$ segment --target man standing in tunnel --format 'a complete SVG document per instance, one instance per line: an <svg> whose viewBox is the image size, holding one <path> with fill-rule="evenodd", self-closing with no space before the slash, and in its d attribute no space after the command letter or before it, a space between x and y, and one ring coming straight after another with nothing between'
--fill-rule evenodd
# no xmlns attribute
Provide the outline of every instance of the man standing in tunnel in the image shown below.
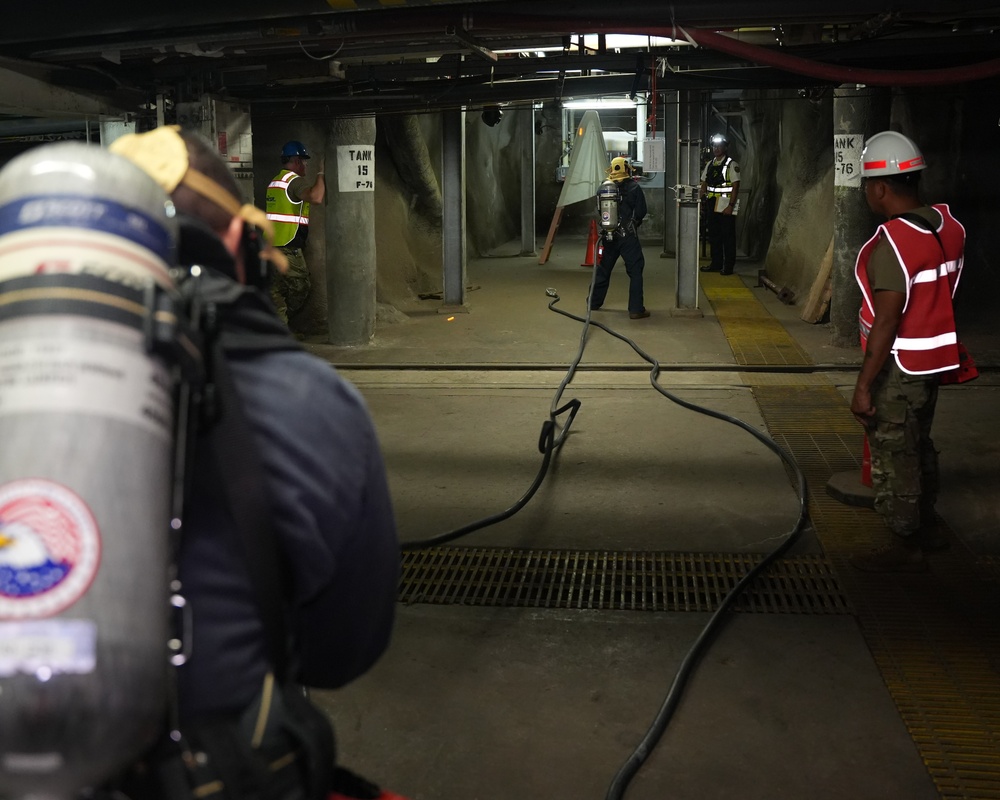
<svg viewBox="0 0 1000 800"><path fill-rule="evenodd" d="M300 685L329 689L341 687L368 671L388 646L394 618L399 566L399 544L382 454L372 419L358 390L322 361L304 351L274 315L262 290L268 275L261 262L263 213L243 203L229 167L200 136L170 126L116 140L111 149L147 170L170 194L181 224L180 264L197 264L201 299L215 309L219 337L211 368L220 413L200 430L193 451L177 569L190 615L186 634L191 655L176 673L176 714L180 732L199 756L197 762L170 745L149 756L156 768L136 773L132 796L150 798L181 797L166 790L161 778L190 781L189 798L213 785L216 797L297 800L379 796L347 792L359 779L344 770L335 770L329 720L303 696ZM343 794L329 794L331 783Z"/></svg>
<svg viewBox="0 0 1000 800"><path fill-rule="evenodd" d="M275 245L283 251L289 266L285 274L274 274L271 293L278 315L287 324L289 314L293 314L304 306L310 291L310 277L304 254L309 228L310 205L323 203L326 189L325 176L321 166L315 181L309 185L305 179L306 161L311 158L302 142L293 139L283 146L281 154L282 168L268 185L265 201L266 213L274 228Z"/></svg>
<svg viewBox="0 0 1000 800"><path fill-rule="evenodd" d="M700 268L704 272L718 271L723 275L731 275L734 271L736 255L736 221L737 205L740 183L740 165L728 155L728 139L720 134L714 134L711 139L713 159L706 164L702 174L699 196L704 201L708 200L707 220L711 254L711 264Z"/></svg>
<svg viewBox="0 0 1000 800"><path fill-rule="evenodd" d="M615 157L607 171L607 177L618 185L618 226L604 243L589 301L590 309L599 309L603 305L609 288L612 271L619 257L623 258L630 283L628 305L630 319L642 319L650 316L644 305L643 273L644 267L644 255L637 231L647 213L647 206L642 189L633 177L632 168L625 157Z"/></svg>
<svg viewBox="0 0 1000 800"><path fill-rule="evenodd" d="M946 541L932 529L939 477L937 453L930 435L940 383L958 368L960 361L953 300L964 261L965 230L944 204L926 206L919 198L919 177L926 164L920 151L910 139L892 130L871 136L862 152L862 179L866 202L874 213L888 219L861 248L854 271L862 292L862 305L859 317L863 360L851 403L851 411L866 429L871 452L871 473L876 509L892 532L891 543L850 560L857 569L872 572L913 572L927 569L923 551L945 547Z"/></svg>

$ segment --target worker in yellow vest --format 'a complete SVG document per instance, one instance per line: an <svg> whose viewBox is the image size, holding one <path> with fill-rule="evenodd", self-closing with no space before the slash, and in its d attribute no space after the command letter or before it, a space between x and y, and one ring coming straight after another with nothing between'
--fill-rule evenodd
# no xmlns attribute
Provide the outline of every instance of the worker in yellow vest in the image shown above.
<svg viewBox="0 0 1000 800"><path fill-rule="evenodd" d="M719 271L721 275L730 275L734 272L736 256L736 215L739 209L740 166L728 153L728 139L720 133L710 137L713 159L706 164L702 172L699 195L703 201L708 201L707 220L712 263L699 269L703 272Z"/></svg>
<svg viewBox="0 0 1000 800"><path fill-rule="evenodd" d="M282 250L289 262L286 274L275 274L271 294L279 317L287 324L289 315L303 309L310 291L310 277L304 254L308 233L311 204L321 204L325 198L326 186L322 164L314 182L309 185L305 179L306 162L310 157L301 141L292 140L283 145L281 156L282 168L268 185L265 201L266 216L274 226L274 245Z"/></svg>

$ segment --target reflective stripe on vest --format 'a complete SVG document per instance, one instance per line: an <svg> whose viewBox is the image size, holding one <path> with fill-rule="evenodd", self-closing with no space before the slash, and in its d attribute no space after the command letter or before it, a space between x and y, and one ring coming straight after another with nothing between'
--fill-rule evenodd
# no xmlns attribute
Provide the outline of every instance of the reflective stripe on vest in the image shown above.
<svg viewBox="0 0 1000 800"><path fill-rule="evenodd" d="M906 293L902 318L891 350L900 368L906 373L920 375L947 371L958 366L957 337L952 299L956 290L964 259L965 229L951 214L947 205L934 205L943 220L938 230L944 249L944 254L931 233L902 219L894 219L880 226L875 235L861 247L855 267L855 275L863 295L859 318L862 346L865 350L874 320L873 292L868 279L867 266L872 252L880 237L884 236L894 252L906 276Z"/></svg>
<svg viewBox="0 0 1000 800"><path fill-rule="evenodd" d="M288 188L292 181L301 176L289 170L282 170L268 185L265 202L266 217L274 223L274 246L284 246L295 238L300 225L309 226L309 204L303 201L295 202L288 196Z"/></svg>
<svg viewBox="0 0 1000 800"><path fill-rule="evenodd" d="M714 161L709 164L706 171L706 197L716 197L732 193L733 188L729 178L729 166L733 159L727 156L721 164L715 164ZM712 185L708 182L710 178L716 178L724 183L717 185Z"/></svg>

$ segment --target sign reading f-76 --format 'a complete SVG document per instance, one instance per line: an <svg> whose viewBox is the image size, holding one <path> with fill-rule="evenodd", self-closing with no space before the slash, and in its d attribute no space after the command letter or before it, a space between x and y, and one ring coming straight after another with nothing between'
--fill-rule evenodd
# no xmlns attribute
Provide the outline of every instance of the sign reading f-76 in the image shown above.
<svg viewBox="0 0 1000 800"><path fill-rule="evenodd" d="M375 166L374 145L343 145L337 147L338 179L338 187L340 192L374 191L375 181Z"/></svg>
<svg viewBox="0 0 1000 800"><path fill-rule="evenodd" d="M860 187L861 171L861 155L864 143L864 136L860 134L839 134L834 136L835 166L835 186Z"/></svg>

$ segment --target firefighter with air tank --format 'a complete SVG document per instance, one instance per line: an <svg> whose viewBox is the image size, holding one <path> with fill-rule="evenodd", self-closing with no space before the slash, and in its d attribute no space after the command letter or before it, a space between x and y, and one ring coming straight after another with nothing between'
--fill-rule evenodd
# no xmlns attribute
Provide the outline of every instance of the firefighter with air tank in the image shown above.
<svg viewBox="0 0 1000 800"><path fill-rule="evenodd" d="M647 213L646 201L641 187L634 176L632 166L626 158L620 156L613 159L607 173L607 178L598 189L598 206L603 242L603 246L588 304L592 310L601 309L607 295L612 271L619 257L623 258L630 281L628 307L630 319L642 319L650 316L644 305L643 283L644 255L637 231Z"/></svg>

